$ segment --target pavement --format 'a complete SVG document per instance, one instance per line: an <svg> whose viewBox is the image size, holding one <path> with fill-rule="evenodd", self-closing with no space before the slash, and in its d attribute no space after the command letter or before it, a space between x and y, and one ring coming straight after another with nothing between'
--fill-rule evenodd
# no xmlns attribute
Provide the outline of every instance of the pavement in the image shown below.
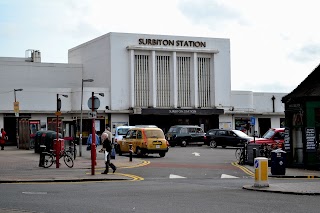
<svg viewBox="0 0 320 213"><path fill-rule="evenodd" d="M60 163L59 168L56 168L56 164L54 164L49 168L39 167L40 153L34 153L34 149L27 150L19 149L15 146L6 146L4 150L0 150L0 183L42 182L66 182L101 181L124 181L143 180L143 178L125 173L122 173L125 168L129 168L141 166L148 164L150 162L139 159L133 157L131 162L129 156L119 156L117 155L115 159L111 159L111 162L118 168L113 174L111 167L108 174L101 174L105 169L104 153L99 153L101 146L97 147L96 164L92 170L91 151L86 151L86 144L82 148L82 155L80 158L78 153L74 162L73 169L66 166L62 157L59 161Z"/></svg>
<svg viewBox="0 0 320 213"><path fill-rule="evenodd" d="M140 181L144 178L129 174L128 168L143 166L151 162L138 158L133 157L131 162L129 156L118 156L110 161L118 167L114 174L110 167L109 174L100 174L105 170L104 158L104 154L97 152L96 166L92 170L91 163L91 151L86 151L86 146L82 146L82 156L77 155L73 168L68 168L64 163L62 157L60 160L60 165L58 169L54 163L50 168L39 167L39 162L40 154L34 153L33 149L28 150L18 149L14 146L7 146L4 150L0 150L0 184L11 183L28 183L51 182L81 182L114 181ZM289 194L312 195L320 195L320 171L309 170L296 168L286 168L285 175L272 175L269 166L268 171L268 186L264 187L260 187L254 186L255 179L251 185L244 185L242 189L266 192L271 192ZM254 178L254 166L247 165L241 166L236 163L232 164ZM296 178L298 181L287 180ZM97 151L101 148L98 146Z"/></svg>

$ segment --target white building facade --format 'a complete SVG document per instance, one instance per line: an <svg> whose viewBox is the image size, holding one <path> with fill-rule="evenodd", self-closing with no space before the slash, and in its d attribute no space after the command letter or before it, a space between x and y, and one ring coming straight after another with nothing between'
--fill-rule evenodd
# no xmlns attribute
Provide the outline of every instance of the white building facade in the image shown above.
<svg viewBox="0 0 320 213"><path fill-rule="evenodd" d="M249 122L256 121L249 132L255 130L262 135L269 127L280 127L284 119L284 107L280 99L287 94L277 93L257 93L249 91L231 91L230 44L229 39L121 33L109 33L70 49L68 53L68 64L44 63L26 58L0 58L0 70L3 80L0 86L0 94L2 98L0 105L0 126L15 134L12 130L17 121L26 121L31 129L33 123L39 123L38 128L47 129L56 128L49 123L55 123L55 117L57 94L66 94L68 98L61 97L62 105L61 109L62 113L59 127L61 132L68 136L76 136L79 131L79 121L81 114L81 94L83 94L83 124L84 136L89 133L91 123L88 115L89 109L87 103L92 94L103 93L105 97L98 96L101 104L97 110L96 125L99 131L103 131L106 124L114 130L116 126L124 124L132 125L143 124L151 124L159 126L166 132L171 125L180 124L189 124L202 126L206 130L213 128L242 128ZM16 116L13 104L14 100L14 93L19 104L19 117ZM86 82L87 79L93 79L93 82ZM21 87L22 91L13 91Z"/></svg>

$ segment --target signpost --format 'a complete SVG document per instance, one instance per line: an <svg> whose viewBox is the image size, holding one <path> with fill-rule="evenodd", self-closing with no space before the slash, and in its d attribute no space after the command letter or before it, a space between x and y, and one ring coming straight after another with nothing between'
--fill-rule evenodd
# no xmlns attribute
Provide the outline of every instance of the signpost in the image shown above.
<svg viewBox="0 0 320 213"><path fill-rule="evenodd" d="M95 175L96 154L96 141L95 124L96 112L95 110L99 108L100 104L100 101L98 97L94 96L94 92L92 92L92 96L89 98L88 103L88 108L92 110L90 118L91 116L92 118L92 134L91 153L91 175Z"/></svg>

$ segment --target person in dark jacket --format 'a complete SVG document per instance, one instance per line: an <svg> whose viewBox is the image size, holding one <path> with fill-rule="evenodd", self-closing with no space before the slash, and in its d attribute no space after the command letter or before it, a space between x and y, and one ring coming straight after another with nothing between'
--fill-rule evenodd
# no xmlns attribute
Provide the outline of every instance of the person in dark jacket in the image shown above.
<svg viewBox="0 0 320 213"><path fill-rule="evenodd" d="M101 138L103 145L103 149L105 153L105 156L108 156L104 159L106 160L105 163L106 167L104 172L100 173L103 174L108 174L109 170L109 166L110 167L113 169L113 173L115 172L117 168L116 167L112 162L111 164L110 158L112 146L111 141L110 141L107 133L103 133L101 136Z"/></svg>

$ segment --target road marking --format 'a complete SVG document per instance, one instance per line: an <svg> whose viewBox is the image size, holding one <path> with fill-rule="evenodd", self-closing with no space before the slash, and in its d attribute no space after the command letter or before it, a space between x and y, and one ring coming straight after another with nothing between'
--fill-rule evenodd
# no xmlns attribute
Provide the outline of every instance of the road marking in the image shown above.
<svg viewBox="0 0 320 213"><path fill-rule="evenodd" d="M238 177L225 174L223 174L222 173L221 178L238 178Z"/></svg>
<svg viewBox="0 0 320 213"><path fill-rule="evenodd" d="M121 168L133 168L145 166L151 163L149 162L151 161L143 161L143 162L137 165L128 166L118 167Z"/></svg>
<svg viewBox="0 0 320 213"><path fill-rule="evenodd" d="M254 173L249 169L245 167L240 165L236 162L231 163L232 165L239 168L247 174L253 177L254 175Z"/></svg>
<svg viewBox="0 0 320 213"><path fill-rule="evenodd" d="M187 178L182 176L171 174L170 174L169 178L172 179L185 178Z"/></svg>
<svg viewBox="0 0 320 213"><path fill-rule="evenodd" d="M30 194L34 195L41 194L39 195L47 194L47 192L22 192L22 194Z"/></svg>
<svg viewBox="0 0 320 213"><path fill-rule="evenodd" d="M195 152L191 153L194 154L196 156L200 156L200 153Z"/></svg>

